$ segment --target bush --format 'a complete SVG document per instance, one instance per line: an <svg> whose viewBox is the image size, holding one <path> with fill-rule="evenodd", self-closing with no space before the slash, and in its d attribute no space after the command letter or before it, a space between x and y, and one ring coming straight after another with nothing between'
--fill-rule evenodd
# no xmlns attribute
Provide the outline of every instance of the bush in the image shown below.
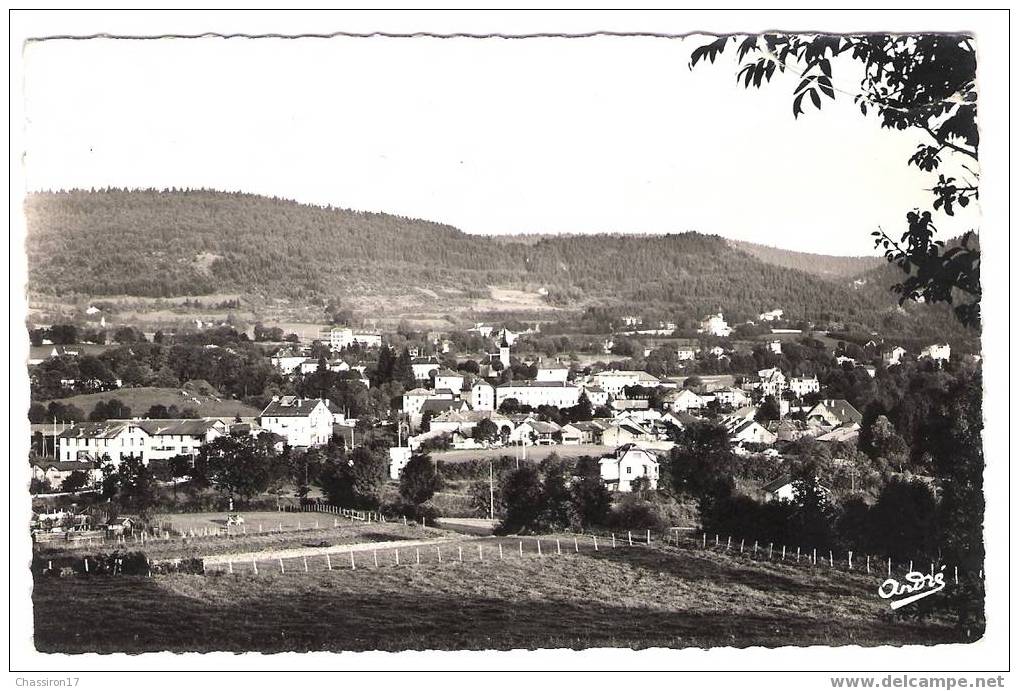
<svg viewBox="0 0 1019 691"><path fill-rule="evenodd" d="M631 495L621 500L611 512L608 519L610 527L625 530L650 530L654 532L664 532L669 528L669 523L659 504Z"/></svg>

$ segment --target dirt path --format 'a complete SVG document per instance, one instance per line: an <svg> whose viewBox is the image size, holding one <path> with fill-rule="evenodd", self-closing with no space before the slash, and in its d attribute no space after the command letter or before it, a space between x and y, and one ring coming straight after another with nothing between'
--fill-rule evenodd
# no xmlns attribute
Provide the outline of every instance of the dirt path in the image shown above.
<svg viewBox="0 0 1019 691"><path fill-rule="evenodd" d="M449 535L417 540L402 540L333 545L325 547L303 547L241 553L204 555L201 557L207 566L223 564L230 562L243 562L255 559L260 561L267 560L288 559L301 557L353 552L362 552L383 549L389 550L423 546L465 539L463 535Z"/></svg>

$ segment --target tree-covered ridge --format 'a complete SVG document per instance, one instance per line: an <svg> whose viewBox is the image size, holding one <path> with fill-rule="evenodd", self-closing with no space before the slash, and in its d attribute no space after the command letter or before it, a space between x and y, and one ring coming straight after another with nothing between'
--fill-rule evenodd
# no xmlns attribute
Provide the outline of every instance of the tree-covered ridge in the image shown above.
<svg viewBox="0 0 1019 691"><path fill-rule="evenodd" d="M716 237L691 232L665 235L568 235L545 237L533 243L508 242L462 232L447 225L390 215L311 206L274 198L201 190L103 190L30 194L27 203L30 291L44 295L130 295L155 297L204 294L226 290L299 300L347 295L388 295L416 289L487 291L487 286L545 286L549 303L568 308L593 299L608 305L641 305L683 318L695 318L706 312L723 310L730 321L752 319L763 311L782 307L788 319L847 319L875 329L891 317L901 331L924 321L896 309L891 294L858 290L803 272L762 261Z"/></svg>
<svg viewBox="0 0 1019 691"><path fill-rule="evenodd" d="M730 240L731 245L769 264L801 271L832 279L856 276L885 263L881 258L870 256L833 256L788 250L750 242Z"/></svg>

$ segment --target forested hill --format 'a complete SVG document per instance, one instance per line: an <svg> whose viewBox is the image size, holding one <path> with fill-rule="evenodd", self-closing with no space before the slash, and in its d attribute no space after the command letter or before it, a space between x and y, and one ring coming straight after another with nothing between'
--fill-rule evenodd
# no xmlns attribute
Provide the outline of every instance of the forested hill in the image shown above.
<svg viewBox="0 0 1019 691"><path fill-rule="evenodd" d="M885 264L885 260L879 256L833 256L794 251L743 241L729 240L731 245L769 264L798 270L828 278L845 278L857 276Z"/></svg>
<svg viewBox="0 0 1019 691"><path fill-rule="evenodd" d="M692 233L646 236L620 235L576 235L545 237L534 243L505 242L431 222L389 215L310 206L274 198L210 191L111 191L34 193L27 200L30 291L42 295L127 295L165 297L227 291L300 300L349 295L391 295L452 288L483 295L489 286L546 288L551 304L567 307L592 303L651 307L681 317L722 309L731 320L754 318L761 311L780 307L792 319L844 319L875 328L892 321L922 323L918 315L901 313L890 293L854 290L849 280L834 281L763 261L720 238Z"/></svg>

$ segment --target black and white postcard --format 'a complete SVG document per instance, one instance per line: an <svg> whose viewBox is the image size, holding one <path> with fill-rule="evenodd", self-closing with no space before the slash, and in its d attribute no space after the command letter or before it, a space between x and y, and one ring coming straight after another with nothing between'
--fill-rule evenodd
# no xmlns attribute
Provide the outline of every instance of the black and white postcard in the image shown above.
<svg viewBox="0 0 1019 691"><path fill-rule="evenodd" d="M1008 667L1008 422L1007 11L962 13L506 13L14 12L11 96L10 560L12 668L27 685L89 685L88 671L474 670L757 671L786 688L809 681L790 674L815 669L810 686L1001 686Z"/></svg>

